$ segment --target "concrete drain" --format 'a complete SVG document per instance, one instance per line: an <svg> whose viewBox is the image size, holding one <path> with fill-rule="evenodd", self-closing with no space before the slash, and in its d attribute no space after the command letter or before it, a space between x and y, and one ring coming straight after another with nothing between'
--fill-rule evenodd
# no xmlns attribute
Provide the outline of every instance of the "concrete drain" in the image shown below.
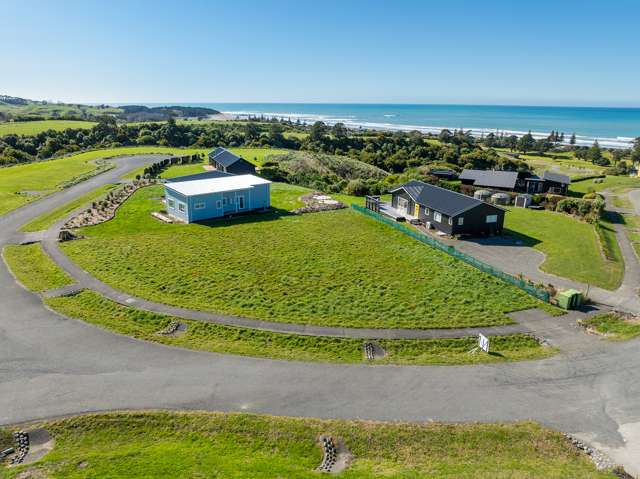
<svg viewBox="0 0 640 479"><path fill-rule="evenodd" d="M38 460L48 453L53 448L54 440L46 430L41 428L33 430L28 433L23 431L19 431L13 434L14 441L16 445L17 450L10 461L12 465L26 464L34 462Z"/></svg>
<svg viewBox="0 0 640 479"><path fill-rule="evenodd" d="M337 441L330 436L320 436L320 444L323 450L323 459L317 471L328 473L338 473L347 468L352 456L341 441Z"/></svg>
<svg viewBox="0 0 640 479"><path fill-rule="evenodd" d="M370 361L383 358L385 356L385 352L383 348L377 343L373 342L364 342L364 350L365 358Z"/></svg>
<svg viewBox="0 0 640 479"><path fill-rule="evenodd" d="M172 335L177 335L183 332L187 329L186 325L174 320L172 320L165 328L158 332L158 334L167 336Z"/></svg>

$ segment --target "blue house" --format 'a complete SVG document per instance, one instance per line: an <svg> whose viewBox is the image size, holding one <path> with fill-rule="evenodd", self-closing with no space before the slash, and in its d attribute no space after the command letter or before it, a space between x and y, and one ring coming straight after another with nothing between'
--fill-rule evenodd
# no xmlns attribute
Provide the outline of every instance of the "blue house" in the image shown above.
<svg viewBox="0 0 640 479"><path fill-rule="evenodd" d="M205 173L176 179L170 182L165 183L165 192L166 210L169 215L184 222L189 223L257 210L264 210L270 208L270 186L271 182L253 175L212 175Z"/></svg>

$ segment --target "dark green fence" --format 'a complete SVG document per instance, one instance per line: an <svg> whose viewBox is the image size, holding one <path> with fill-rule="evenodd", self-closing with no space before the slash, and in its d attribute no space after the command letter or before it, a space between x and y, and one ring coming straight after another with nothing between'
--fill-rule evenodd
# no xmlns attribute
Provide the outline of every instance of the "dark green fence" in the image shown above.
<svg viewBox="0 0 640 479"><path fill-rule="evenodd" d="M388 225L405 234L419 241L442 251L474 267L499 279L515 286L535 297L549 303L550 296L549 292L543 289L535 287L526 281L508 274L470 256L457 250L454 246L448 245L416 230L383 215L372 211L353 203L351 207L355 210Z"/></svg>

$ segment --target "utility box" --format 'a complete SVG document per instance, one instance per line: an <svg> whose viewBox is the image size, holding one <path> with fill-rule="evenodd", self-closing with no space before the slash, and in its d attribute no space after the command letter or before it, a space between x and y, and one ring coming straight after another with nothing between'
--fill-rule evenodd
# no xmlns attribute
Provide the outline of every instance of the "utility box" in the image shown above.
<svg viewBox="0 0 640 479"><path fill-rule="evenodd" d="M583 299L581 292L573 289L569 289L561 292L557 295L558 306L564 309L569 310L578 309L582 305Z"/></svg>

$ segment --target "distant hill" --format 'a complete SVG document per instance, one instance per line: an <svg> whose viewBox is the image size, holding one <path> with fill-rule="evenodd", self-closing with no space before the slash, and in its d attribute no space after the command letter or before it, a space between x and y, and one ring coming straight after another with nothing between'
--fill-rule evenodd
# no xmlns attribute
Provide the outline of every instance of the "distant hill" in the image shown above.
<svg viewBox="0 0 640 479"><path fill-rule="evenodd" d="M28 121L60 119L65 120L95 120L104 115L111 115L120 120L129 121L162 121L172 117L182 118L197 117L203 117L220 113L216 110L208 108L174 106L148 107L140 105L132 105L116 107L107 105L92 105L57 103L52 103L45 101L39 101L4 95L0 95L0 122L12 120L17 121Z"/></svg>

